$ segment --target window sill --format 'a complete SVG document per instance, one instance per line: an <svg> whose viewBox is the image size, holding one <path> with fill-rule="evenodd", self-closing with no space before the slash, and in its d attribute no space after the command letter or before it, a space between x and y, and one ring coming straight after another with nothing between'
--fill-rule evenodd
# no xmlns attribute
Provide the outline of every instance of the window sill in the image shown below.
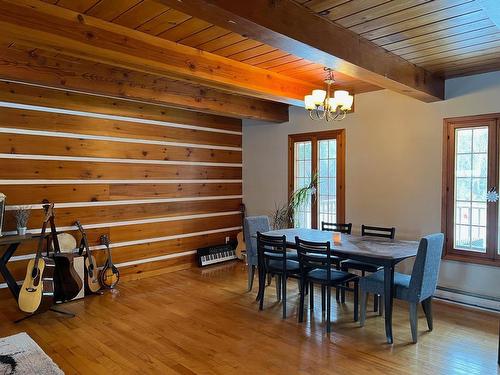
<svg viewBox="0 0 500 375"><path fill-rule="evenodd" d="M500 259L493 259L487 258L473 257L466 255L461 255L453 253L452 254L448 253L443 256L443 259L448 260L457 261L467 263L469 263L485 265L497 267L500 267Z"/></svg>

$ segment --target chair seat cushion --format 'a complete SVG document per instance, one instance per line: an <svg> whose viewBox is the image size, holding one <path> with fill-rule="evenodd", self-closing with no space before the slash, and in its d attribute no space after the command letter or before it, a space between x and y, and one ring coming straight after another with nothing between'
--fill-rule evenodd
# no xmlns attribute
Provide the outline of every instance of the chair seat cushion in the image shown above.
<svg viewBox="0 0 500 375"><path fill-rule="evenodd" d="M329 270L332 284L337 284L349 281L358 278L358 276L347 272L336 270ZM327 281L328 273L327 269L318 269L320 268L311 270L307 274L307 278L311 280L323 281Z"/></svg>
<svg viewBox="0 0 500 375"><path fill-rule="evenodd" d="M369 272L376 272L381 269L384 267L382 267L368 263L350 259L346 260L341 262L341 268L345 270L352 269Z"/></svg>
<svg viewBox="0 0 500 375"><path fill-rule="evenodd" d="M381 270L360 279L360 287L363 292L373 293L383 295L384 289L384 270ZM409 275L395 272L394 277L394 284L395 298L409 301L413 300L410 297L410 284L411 276Z"/></svg>
<svg viewBox="0 0 500 375"><path fill-rule="evenodd" d="M283 268L283 261L279 260L269 260L268 265L268 271L271 272L281 272ZM298 262L293 260L288 260L287 258L286 264L287 272L296 273L300 272L300 266Z"/></svg>

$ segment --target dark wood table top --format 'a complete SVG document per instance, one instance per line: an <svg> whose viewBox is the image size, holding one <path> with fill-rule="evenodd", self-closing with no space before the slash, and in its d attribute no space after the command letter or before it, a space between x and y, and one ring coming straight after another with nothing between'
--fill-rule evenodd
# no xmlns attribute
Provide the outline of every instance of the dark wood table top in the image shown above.
<svg viewBox="0 0 500 375"><path fill-rule="evenodd" d="M341 234L341 243L334 245L333 236L333 232L301 228L290 228L292 229L274 230L262 234L273 236L286 236L286 241L293 247L295 243L295 235L303 240L315 242L325 242L330 241L333 252L346 257L350 255L390 260L400 260L416 256L418 249L419 241L413 241L394 240L383 238L364 236Z"/></svg>

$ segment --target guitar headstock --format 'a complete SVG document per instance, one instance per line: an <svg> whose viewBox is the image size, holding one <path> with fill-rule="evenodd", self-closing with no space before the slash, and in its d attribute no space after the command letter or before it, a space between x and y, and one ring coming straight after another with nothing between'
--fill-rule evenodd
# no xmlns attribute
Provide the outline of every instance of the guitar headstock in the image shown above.
<svg viewBox="0 0 500 375"><path fill-rule="evenodd" d="M76 225L79 231L80 231L83 236L87 235L86 234L83 228L83 227L79 221L78 219L75 223L75 227Z"/></svg>
<svg viewBox="0 0 500 375"><path fill-rule="evenodd" d="M44 201L43 206L44 212L45 210L45 215L44 222L48 222L50 219L50 218L55 216L54 211L54 203L49 203L48 201Z"/></svg>
<svg viewBox="0 0 500 375"><path fill-rule="evenodd" d="M101 235L100 240L101 245L106 245L104 246L109 247L109 239L107 235Z"/></svg>

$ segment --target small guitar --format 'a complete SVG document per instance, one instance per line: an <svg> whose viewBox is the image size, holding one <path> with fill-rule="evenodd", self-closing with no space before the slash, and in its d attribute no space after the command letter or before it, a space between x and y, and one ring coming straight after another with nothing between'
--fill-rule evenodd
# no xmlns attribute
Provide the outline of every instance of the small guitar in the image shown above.
<svg viewBox="0 0 500 375"><path fill-rule="evenodd" d="M102 286L106 288L111 289L115 287L119 280L119 271L114 265L112 261L111 252L109 245L109 238L105 235L101 235L100 240L101 244L106 246L108 257L101 272L100 277L101 282Z"/></svg>
<svg viewBox="0 0 500 375"><path fill-rule="evenodd" d="M74 257L74 253L65 253L61 252L55 221L55 213L53 208L53 204L46 202L43 206L46 211L46 213L50 211L49 221L51 228L51 233L50 237L54 251L53 258L56 265L56 269L54 281L55 291L55 300L62 302L72 300L79 294L83 284L82 280L76 270L73 263Z"/></svg>
<svg viewBox="0 0 500 375"><path fill-rule="evenodd" d="M89 248L86 232L78 220L74 223L78 228L82 236L80 241L79 248L79 253L82 254L84 249L86 254L85 259L85 285L87 289L90 293L97 293L101 288L99 278L99 274L96 261Z"/></svg>
<svg viewBox="0 0 500 375"><path fill-rule="evenodd" d="M54 284L53 280L55 269L55 262L50 258L42 256L43 245L47 224L52 215L53 207L53 203L46 211L45 218L42 226L42 230L39 238L37 252L35 258L29 261L25 279L21 288L18 299L19 308L23 311L29 313L39 313L47 310L54 304Z"/></svg>
<svg viewBox="0 0 500 375"><path fill-rule="evenodd" d="M244 238L244 233L240 231L237 235L237 246L235 250L237 258L241 260L245 258L244 257L243 253L246 252L246 246ZM240 204L240 209L242 217L242 223L244 223L245 213L246 209L244 204Z"/></svg>

